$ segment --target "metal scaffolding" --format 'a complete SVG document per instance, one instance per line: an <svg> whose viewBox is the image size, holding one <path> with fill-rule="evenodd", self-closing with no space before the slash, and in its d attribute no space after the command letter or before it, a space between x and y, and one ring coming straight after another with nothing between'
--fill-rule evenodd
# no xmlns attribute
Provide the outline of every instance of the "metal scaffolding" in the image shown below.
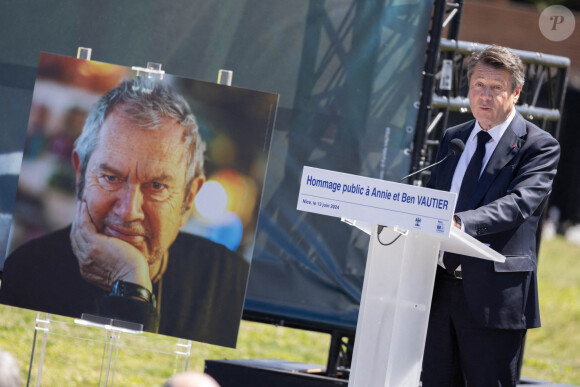
<svg viewBox="0 0 580 387"><path fill-rule="evenodd" d="M434 40L431 45L437 47L437 51L433 46L427 56L423 87L424 97L421 104L417 126L413 157L412 172L434 163L441 136L448 126L450 114L455 113L463 114L470 113L468 90L467 68L464 61L474 52L481 50L489 45L457 40L462 6L462 2L450 3L436 0L435 9L443 9L448 16L438 31L434 28L430 38ZM516 109L526 118L558 139L570 64L570 58L535 52L512 49L521 59L524 65L526 78ZM424 185L428 179L430 171L414 176L413 184ZM441 38L441 31L449 25L448 38ZM431 64L433 68L427 68Z"/></svg>

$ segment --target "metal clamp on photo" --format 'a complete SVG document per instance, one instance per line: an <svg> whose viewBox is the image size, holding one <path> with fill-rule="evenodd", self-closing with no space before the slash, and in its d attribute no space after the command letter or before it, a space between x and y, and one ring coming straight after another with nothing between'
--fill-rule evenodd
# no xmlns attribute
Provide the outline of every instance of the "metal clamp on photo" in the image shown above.
<svg viewBox="0 0 580 387"><path fill-rule="evenodd" d="M147 75L149 79L155 78L159 78L157 79L162 80L164 76L165 72L164 70L161 70L162 65L158 63L151 62L147 62L147 66L146 68L135 66L132 67L132 70L136 71L138 77L142 73L148 74Z"/></svg>
<svg viewBox="0 0 580 387"><path fill-rule="evenodd" d="M92 49L90 48L82 47L78 47L77 54L77 59L91 60Z"/></svg>

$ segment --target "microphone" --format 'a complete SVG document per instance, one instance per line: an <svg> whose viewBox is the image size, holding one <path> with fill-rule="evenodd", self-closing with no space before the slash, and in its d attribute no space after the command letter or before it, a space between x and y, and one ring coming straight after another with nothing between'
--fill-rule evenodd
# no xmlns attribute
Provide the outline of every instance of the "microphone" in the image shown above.
<svg viewBox="0 0 580 387"><path fill-rule="evenodd" d="M448 154L444 158L439 161L424 168L414 172L402 178L399 182L400 183L409 178L428 169L432 168L437 165L443 162L452 155L460 155L464 151L465 145L462 140L458 138L455 138L450 141L448 148L449 148Z"/></svg>
<svg viewBox="0 0 580 387"><path fill-rule="evenodd" d="M460 155L464 150L465 146L464 142L460 139L459 138L455 138L450 141L449 148L449 152L447 156L445 157L447 157L451 154Z"/></svg>

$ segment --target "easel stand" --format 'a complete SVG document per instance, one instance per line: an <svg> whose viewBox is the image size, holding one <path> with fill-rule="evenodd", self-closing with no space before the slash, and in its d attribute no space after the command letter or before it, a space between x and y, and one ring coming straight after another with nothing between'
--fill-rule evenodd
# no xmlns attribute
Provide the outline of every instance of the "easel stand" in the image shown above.
<svg viewBox="0 0 580 387"><path fill-rule="evenodd" d="M449 251L486 259L503 262L505 258L468 235L453 227L449 238L426 234L419 232L388 227L378 235L377 226L365 228L372 230L371 234L355 341L352 365L349 381L349 387L387 386L394 387L418 387L419 385L427 327L439 250Z"/></svg>
<svg viewBox="0 0 580 387"><path fill-rule="evenodd" d="M92 319L72 319L44 313L37 313L27 386L35 386L50 385L49 381L59 380L59 371L64 364L78 372L74 377L88 385L103 386L134 385L134 378L143 373L144 369L156 368L159 375L158 385L162 385L169 376L187 370L191 351L191 341L161 336L127 328L127 323L113 320L105 324L97 323Z"/></svg>

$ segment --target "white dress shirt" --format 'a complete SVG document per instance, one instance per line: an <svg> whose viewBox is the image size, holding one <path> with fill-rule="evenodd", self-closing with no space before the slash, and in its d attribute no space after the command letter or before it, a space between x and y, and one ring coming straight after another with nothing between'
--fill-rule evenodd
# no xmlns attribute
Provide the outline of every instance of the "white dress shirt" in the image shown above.
<svg viewBox="0 0 580 387"><path fill-rule="evenodd" d="M450 191L459 195L461 184L469 163L477 147L477 134L482 130L483 130L477 120L465 145L464 151L462 152L454 173ZM486 150L482 164L481 174L485 168L501 138L511 123L516 113L515 109L512 109L512 111L506 120L500 124L488 130L491 138L486 144ZM442 251L439 255L438 264L444 268ZM456 269L461 271L461 265ZM462 223L462 230L464 228Z"/></svg>

